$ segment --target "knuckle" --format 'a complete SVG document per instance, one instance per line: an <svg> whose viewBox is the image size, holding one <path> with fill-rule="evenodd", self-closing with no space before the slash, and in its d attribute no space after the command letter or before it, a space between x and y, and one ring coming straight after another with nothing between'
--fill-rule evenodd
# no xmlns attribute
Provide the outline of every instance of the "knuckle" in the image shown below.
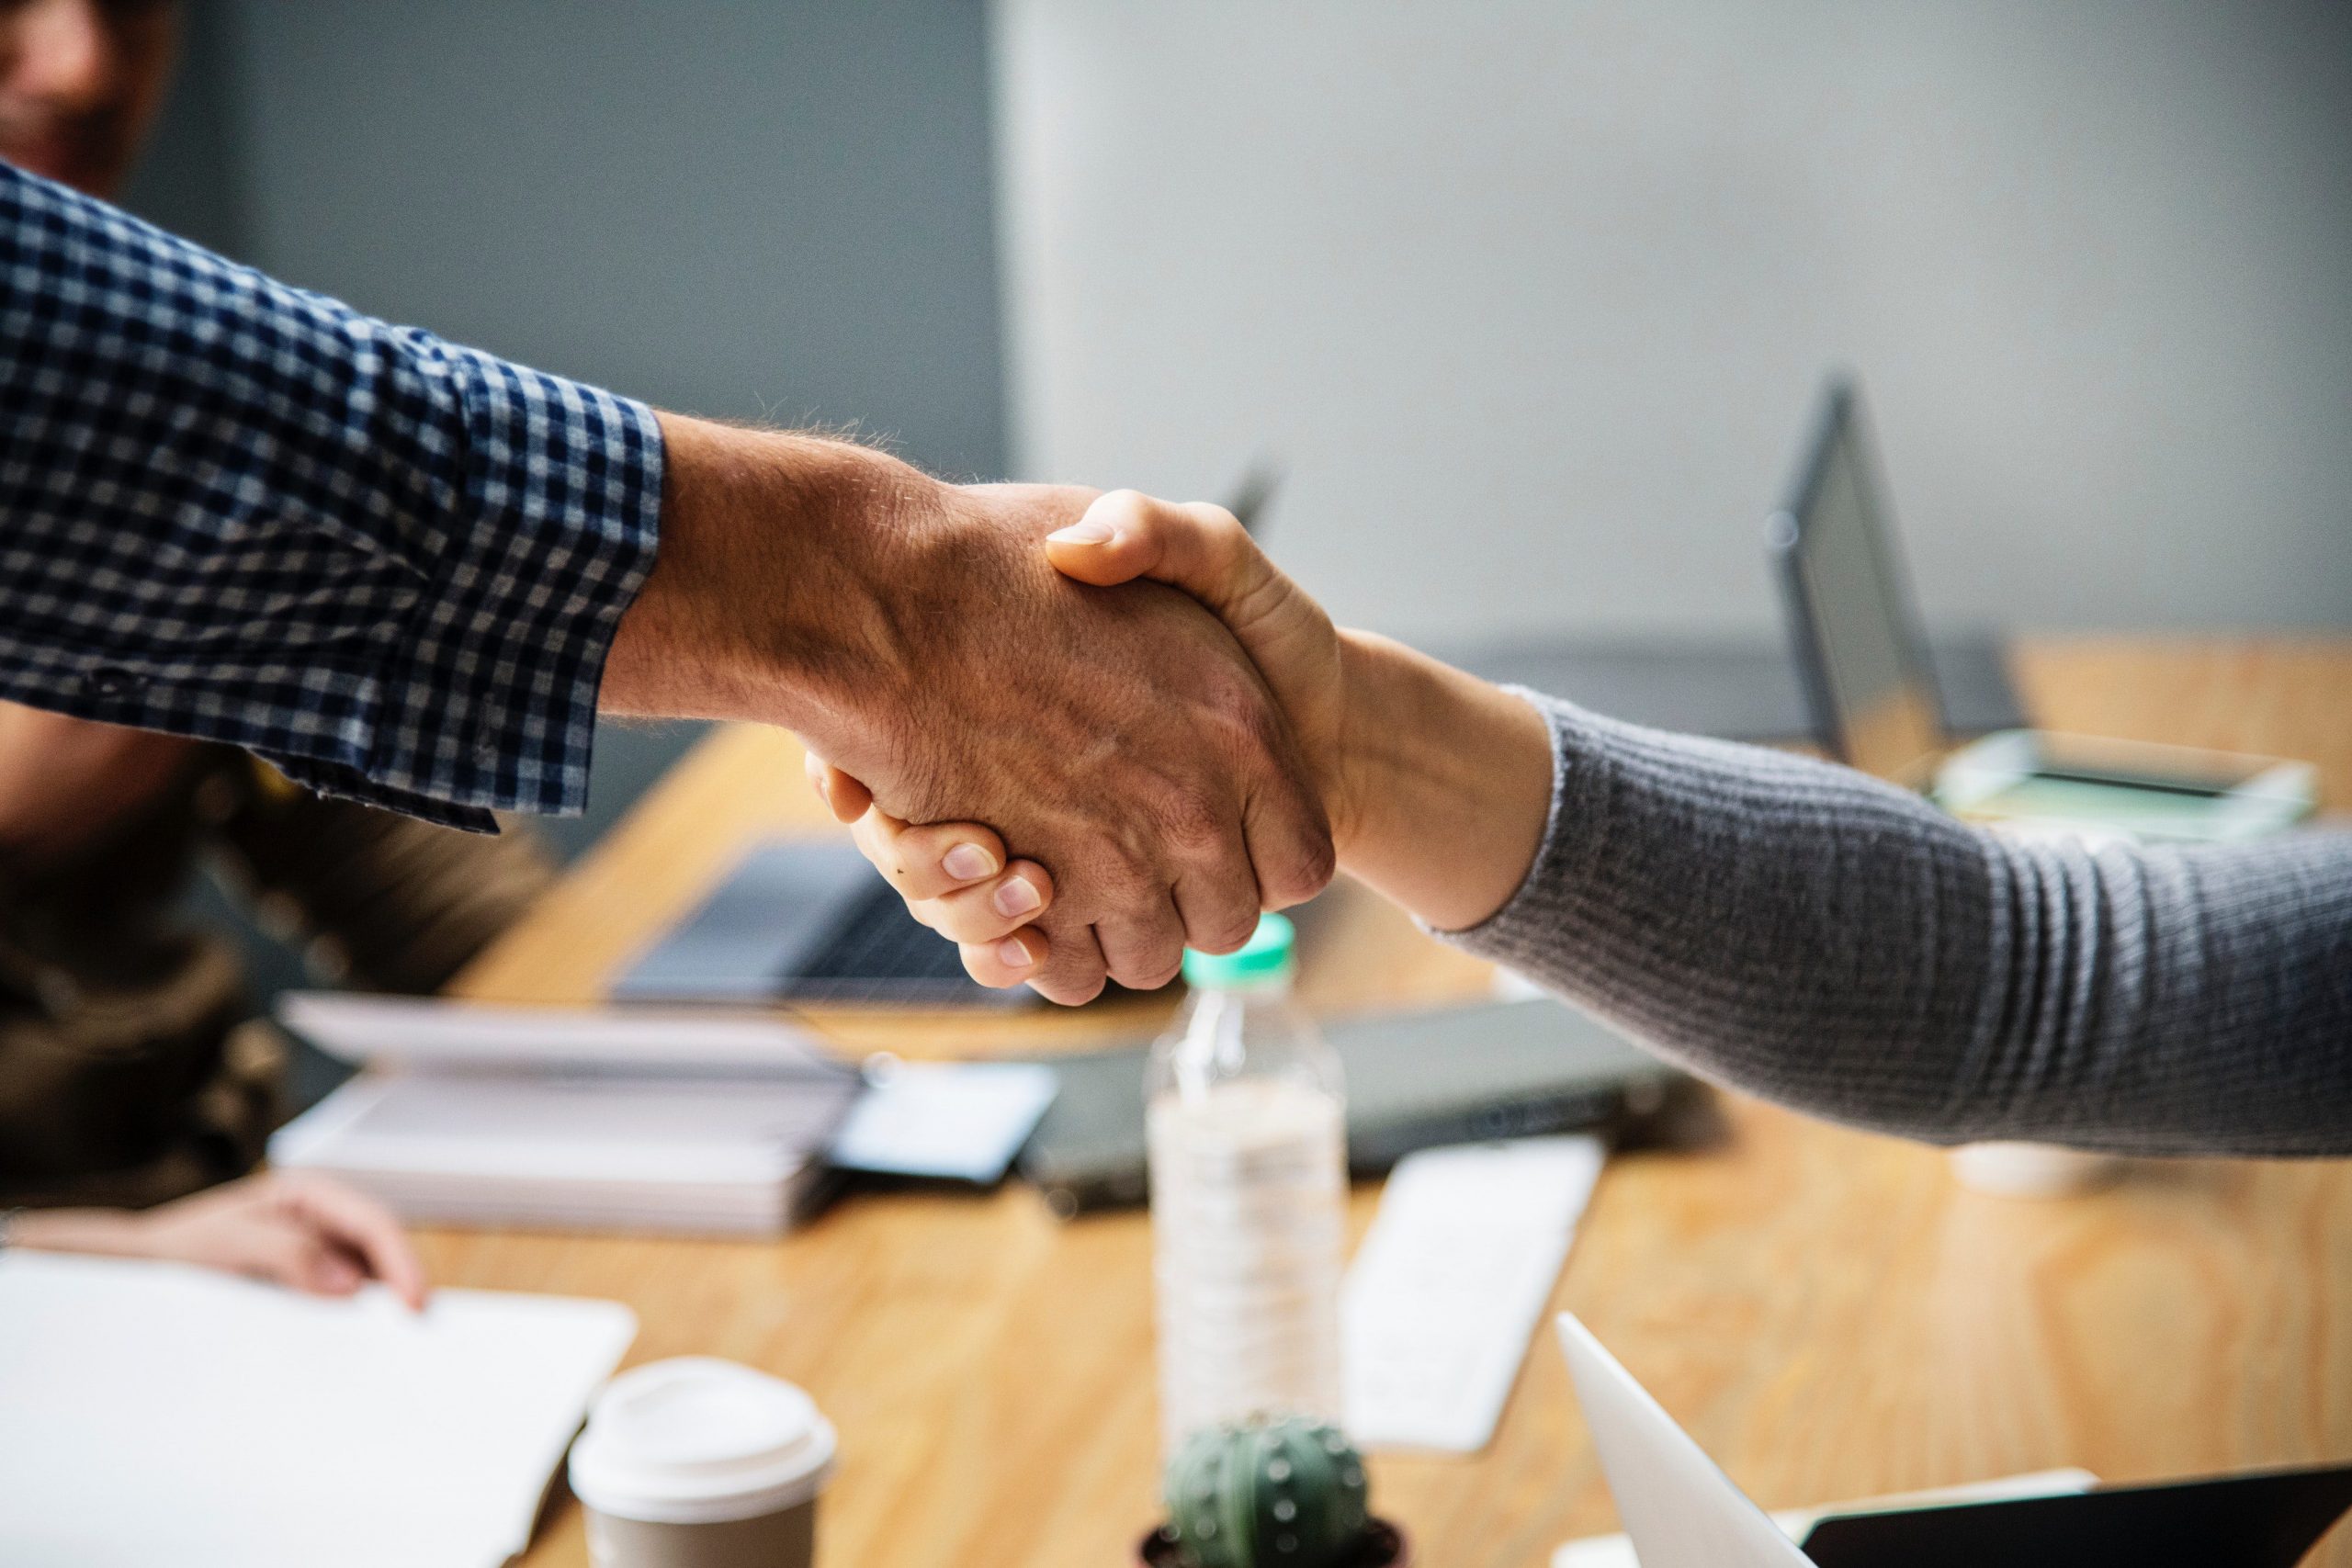
<svg viewBox="0 0 2352 1568"><path fill-rule="evenodd" d="M1336 851L1328 829L1318 825L1311 833L1293 838L1271 856L1274 865L1259 868L1261 892L1275 908L1302 903L1322 892L1337 873Z"/></svg>
<svg viewBox="0 0 2352 1568"><path fill-rule="evenodd" d="M1066 1006L1081 1006L1092 1001L1102 994L1107 984L1106 977L1096 976L1080 984L1059 987L1059 994L1048 994L1050 999Z"/></svg>
<svg viewBox="0 0 2352 1568"><path fill-rule="evenodd" d="M1114 919L1145 907L1162 892L1164 884L1149 863L1139 854L1123 854L1102 865L1090 881L1083 912L1067 900L1055 914L1056 921L1085 920L1086 924L1103 918Z"/></svg>
<svg viewBox="0 0 2352 1568"><path fill-rule="evenodd" d="M1214 852L1223 847L1231 837L1222 802L1212 790L1195 782L1174 784L1163 791L1153 811L1153 824L1162 843L1177 854L1188 858Z"/></svg>
<svg viewBox="0 0 2352 1568"><path fill-rule="evenodd" d="M1231 953L1243 945L1256 931L1260 912L1245 898L1223 896L1196 912L1186 927L1189 944L1201 951L1213 953Z"/></svg>
<svg viewBox="0 0 2352 1568"><path fill-rule="evenodd" d="M1182 971L1181 951L1174 956L1148 964L1127 966L1114 976L1120 984L1131 989L1147 991L1159 989L1173 981Z"/></svg>
<svg viewBox="0 0 2352 1568"><path fill-rule="evenodd" d="M1282 753L1288 732L1286 723L1275 709L1261 685L1249 671L1230 668L1208 683L1204 698L1207 723L1221 739L1228 755L1246 766L1266 767Z"/></svg>
<svg viewBox="0 0 2352 1568"><path fill-rule="evenodd" d="M1220 560L1230 561L1250 547L1250 536L1232 512L1220 505L1203 502L1196 513L1202 531Z"/></svg>

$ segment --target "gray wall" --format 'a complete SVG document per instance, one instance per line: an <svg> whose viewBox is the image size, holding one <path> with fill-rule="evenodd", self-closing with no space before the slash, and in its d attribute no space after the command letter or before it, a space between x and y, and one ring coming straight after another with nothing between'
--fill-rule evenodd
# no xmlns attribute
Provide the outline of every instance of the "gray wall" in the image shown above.
<svg viewBox="0 0 2352 1568"><path fill-rule="evenodd" d="M162 113L122 198L126 207L166 229L226 254L243 257L249 254L243 174L232 81L238 67L224 12L217 3L193 6L187 14L181 59L168 85Z"/></svg>
<svg viewBox="0 0 2352 1568"><path fill-rule="evenodd" d="M912 460L950 474L999 477L1005 468L982 11L979 0L198 0L185 69L131 204L287 280L344 298L361 309L680 410L729 417L855 423ZM686 730L608 728L600 739L589 821L547 827L567 851L592 838L681 749Z"/></svg>
<svg viewBox="0 0 2352 1568"><path fill-rule="evenodd" d="M1774 620L1756 543L1821 372L1849 363L1869 385L1922 593L1934 619L2047 626L2352 624L2352 7L2298 3L1777 0L1193 3L749 0L199 0L189 83L142 189L149 204L297 283L670 405L722 414L859 421L930 466L1217 492L1261 452L1292 469L1275 516L1278 551L1344 615L1427 638L1504 631L1758 631Z"/></svg>
<svg viewBox="0 0 2352 1568"><path fill-rule="evenodd" d="M726 416L856 421L918 460L950 471L996 474L1003 463L980 6L976 0L236 0L229 7L252 260L292 282L334 293L367 310L678 409Z"/></svg>
<svg viewBox="0 0 2352 1568"><path fill-rule="evenodd" d="M993 18L1016 466L1027 473L1213 493L1261 451L1292 468L1275 519L1277 552L1343 616L1430 638L1493 631L1762 630L1776 615L1758 558L1758 524L1784 481L1814 386L1837 363L1863 374L1929 618L2037 627L2352 623L2352 7L2319 1L1871 4L1865 0L1408 0L1402 4L1002 0Z"/></svg>

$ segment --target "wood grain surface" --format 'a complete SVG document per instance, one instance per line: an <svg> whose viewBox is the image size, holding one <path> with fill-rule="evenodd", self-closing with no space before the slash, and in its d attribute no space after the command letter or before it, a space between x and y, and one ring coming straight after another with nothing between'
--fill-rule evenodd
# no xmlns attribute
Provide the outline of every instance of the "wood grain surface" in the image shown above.
<svg viewBox="0 0 2352 1568"><path fill-rule="evenodd" d="M2193 1162L2141 1165L2111 1190L2064 1201L2001 1201L1959 1190L1939 1152L1823 1125L1728 1095L1722 1138L1697 1151L1625 1156L1611 1166L1556 1291L1757 1500L1774 1507L2077 1464L2116 1480L2352 1458L2352 1164ZM820 1513L825 1568L1101 1568L1125 1562L1156 1511L1147 1224L1137 1213L1057 1223L1032 1191L1014 1184L990 1195L855 1194L797 1235L767 1244L435 1230L423 1242L440 1282L604 1296L630 1303L642 1324L632 1361L691 1352L733 1357L807 1385L840 1427L843 1461ZM781 831L828 831L802 784L796 743L775 731L716 731L527 920L462 977L461 995L545 1003L593 999L632 953L702 896L750 840ZM2015 660L2027 707L2045 727L2304 757L2322 764L2328 806L2352 811L2352 642L2037 641ZM1535 1568L1559 1541L1615 1525L1549 1336L1529 1356L1494 1444L1476 1458L1374 1461L1377 1507L1405 1523L1436 1568ZM1305 942L1306 999L1332 1010L1481 993L1489 976L1355 888L1319 904ZM962 1055L1148 1033L1162 1010L1148 1005L1008 1017L828 1012L808 1019L846 1051ZM526 1561L548 1567L586 1562L579 1510L560 1505ZM2313 1561L2352 1566L2352 1530L2339 1530ZM1378 1197L1365 1187L1352 1200L1360 1229Z"/></svg>

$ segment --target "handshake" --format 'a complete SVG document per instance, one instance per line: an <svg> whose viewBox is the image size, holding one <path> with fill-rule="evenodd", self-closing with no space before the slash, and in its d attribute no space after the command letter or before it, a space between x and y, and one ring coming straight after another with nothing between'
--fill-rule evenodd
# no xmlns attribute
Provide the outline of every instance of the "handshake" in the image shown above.
<svg viewBox="0 0 2352 1568"><path fill-rule="evenodd" d="M809 782L922 921L959 944L967 970L984 986L1029 984L1058 1002L1085 1001L1110 977L1143 988L1172 979L1185 945L1223 953L1248 940L1261 909L1284 908L1321 890L1358 818L1342 746L1344 661L1330 619L1264 559L1230 513L1210 504L1173 505L1123 490L1093 498L1076 520L1045 536L1042 555L1081 599L1115 604L1154 581L1189 595L1201 607L1169 621L1168 673L1190 660L1202 673L1169 682L1169 697L1146 692L1132 721L1097 742L1120 769L1100 798L1114 875L1091 886L1076 863L1058 880L1027 843L975 820L916 825L883 807L865 783L808 751ZM1206 691L1217 699L1189 716L1165 704ZM1170 750L1158 723L1173 716L1183 728Z"/></svg>
<svg viewBox="0 0 2352 1568"><path fill-rule="evenodd" d="M1341 863L1438 928L1473 925L1508 898L1533 856L1550 800L1551 746L1544 720L1527 704L1381 637L1338 630L1319 606L1272 566L1224 510L1065 487L946 485L865 448L666 416L663 529L656 567L614 636L602 688L606 711L759 719L796 730L808 744L817 787L922 919L961 944L967 969L989 986L1028 984L1059 1003L1085 1002L1110 979L1146 989L1174 977L1184 946L1228 952L1248 939L1261 913L1312 897Z"/></svg>

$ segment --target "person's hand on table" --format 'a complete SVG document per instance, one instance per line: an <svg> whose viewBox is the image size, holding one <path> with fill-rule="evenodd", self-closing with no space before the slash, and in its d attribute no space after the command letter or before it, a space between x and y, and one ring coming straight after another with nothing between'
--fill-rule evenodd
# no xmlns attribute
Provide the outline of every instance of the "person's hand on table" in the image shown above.
<svg viewBox="0 0 2352 1568"><path fill-rule="evenodd" d="M788 728L868 787L877 807L900 822L989 821L1032 860L1015 874L1040 894L1027 919L1043 937L1029 978L1057 1001L1086 1001L1110 978L1150 987L1174 976L1185 945L1227 952L1249 938L1261 908L1299 903L1328 883L1335 859L1318 790L1277 705L1231 633L1183 594L1147 582L1104 593L1057 576L1038 544L1085 513L1095 492L1064 486L945 486L866 450L670 419L663 536L655 570L613 645L604 705L621 711L762 718ZM924 882L944 929L1001 935L976 918L978 905Z"/></svg>
<svg viewBox="0 0 2352 1568"><path fill-rule="evenodd" d="M34 1250L85 1253L183 1262L270 1281L307 1293L333 1297L350 1296L370 1279L381 1282L412 1310L423 1308L428 1291L424 1270L397 1218L375 1200L330 1179L311 1174L266 1172L239 1179L146 1211L84 1210L34 1211L20 1214L10 1230L10 1245Z"/></svg>
<svg viewBox="0 0 2352 1568"><path fill-rule="evenodd" d="M1533 709L1493 687L1374 635L1336 629L1324 609L1274 566L1227 512L1209 504L1176 505L1120 491L1098 498L1078 522L1047 536L1046 558L1068 578L1105 588L1147 577L1182 589L1227 623L1285 710L1329 818L1340 863L1436 926L1468 926L1490 913L1517 884L1533 852L1550 795L1549 735ZM1001 987L1029 979L1050 956L1053 932L1031 930L1018 883L1033 886L1044 908L1054 894L1040 867L1007 857L1004 840L981 824L962 821L915 828L873 806L858 779L811 748L810 783L922 921L959 942L966 969L982 984Z"/></svg>

